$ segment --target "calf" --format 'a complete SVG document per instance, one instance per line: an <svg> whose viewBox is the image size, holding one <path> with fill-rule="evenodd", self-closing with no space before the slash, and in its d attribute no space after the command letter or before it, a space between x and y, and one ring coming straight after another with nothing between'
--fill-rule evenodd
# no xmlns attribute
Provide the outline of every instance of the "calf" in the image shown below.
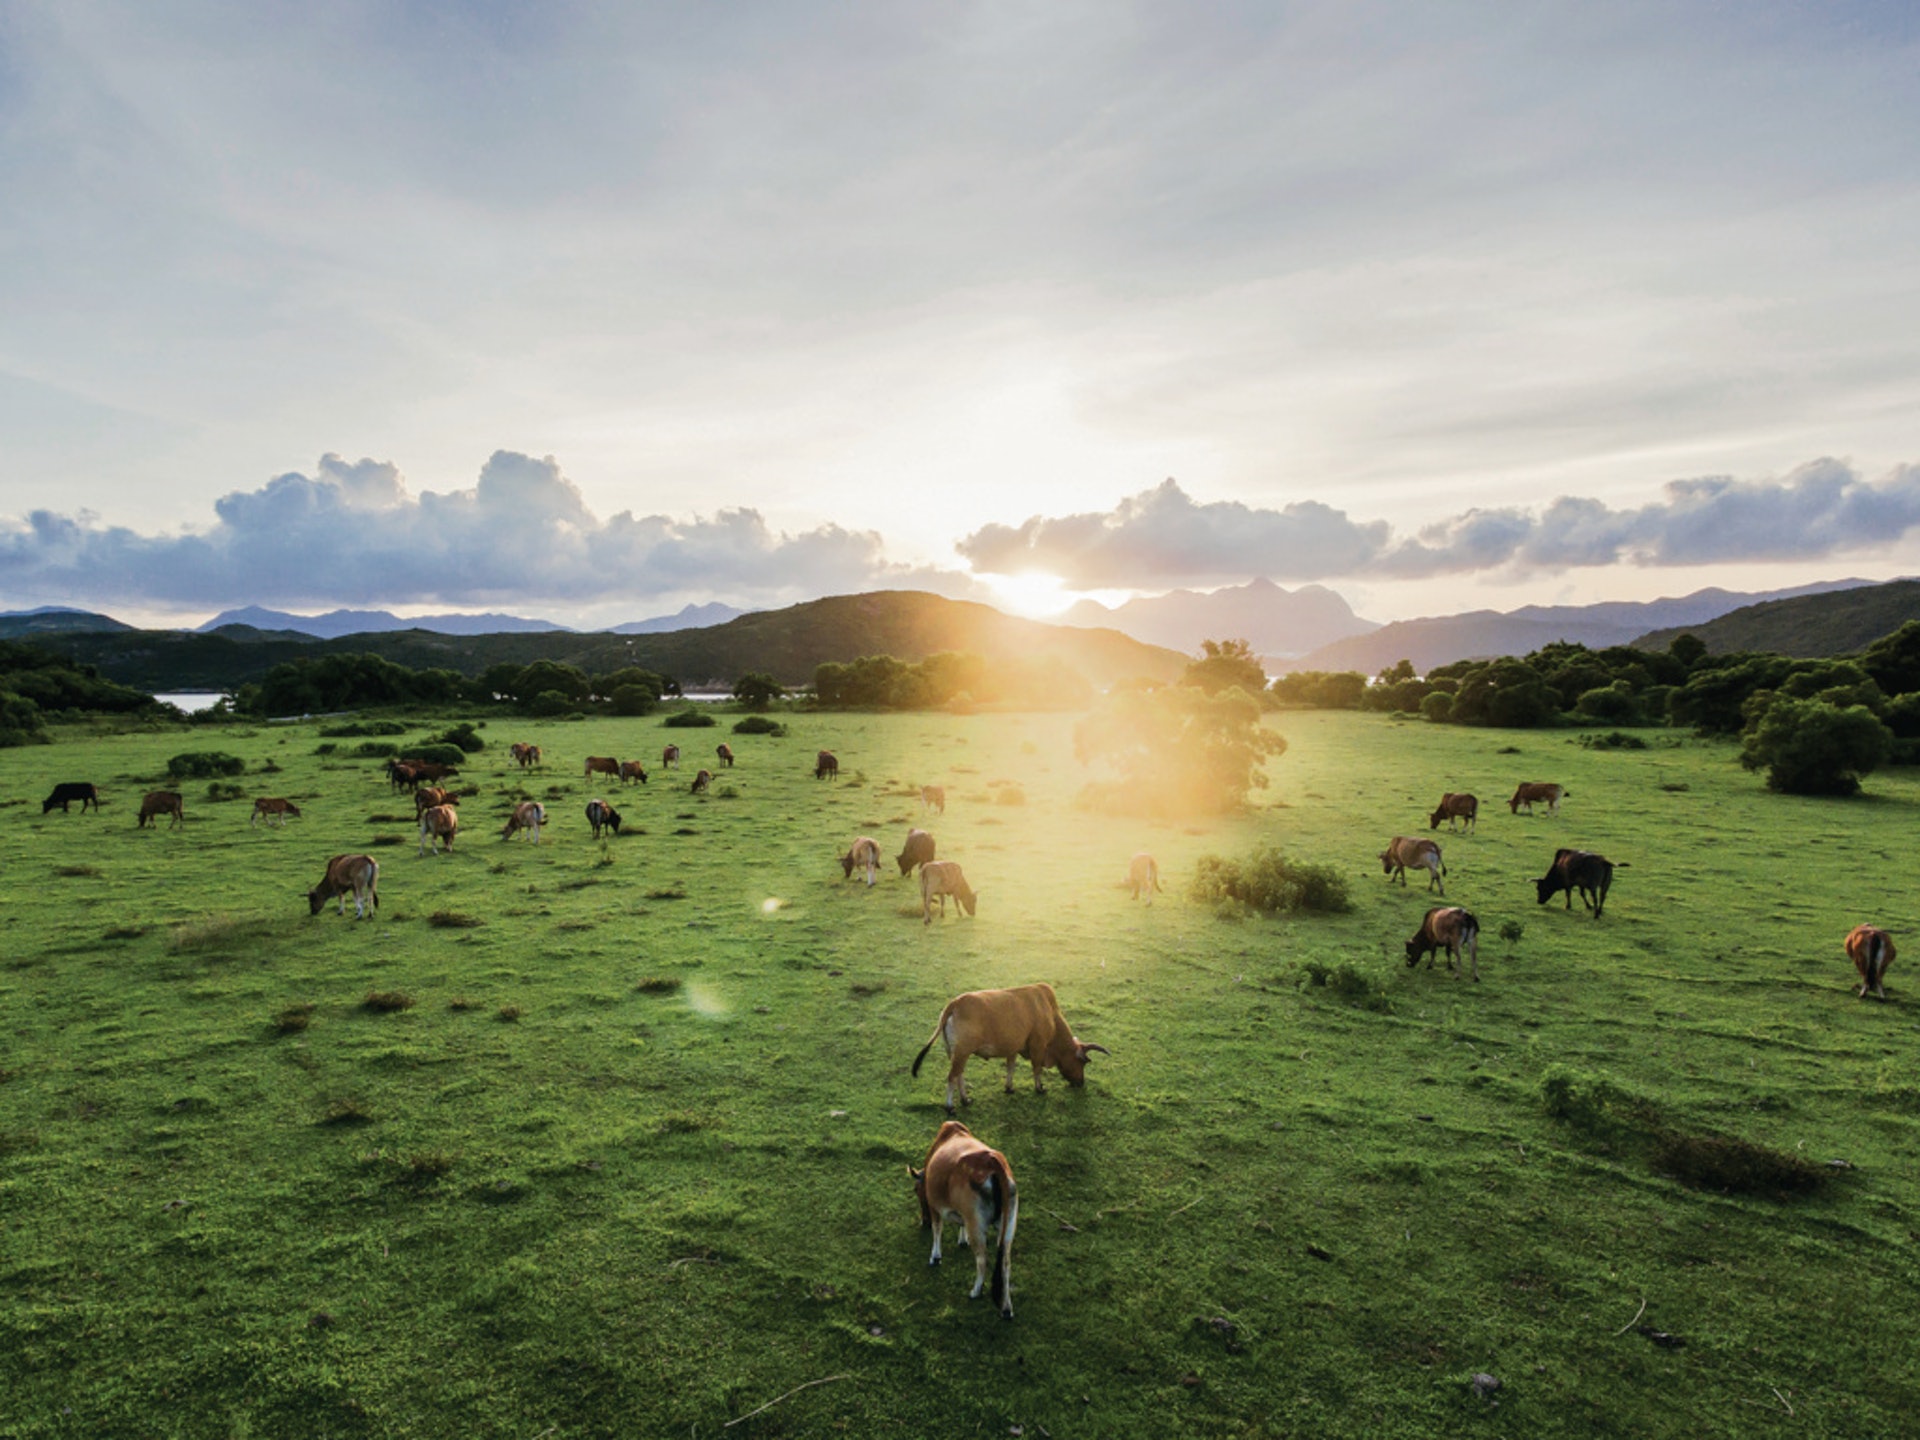
<svg viewBox="0 0 1920 1440"><path fill-rule="evenodd" d="M1131 898L1137 900L1144 892L1148 904L1152 905L1152 893L1163 891L1159 881L1157 863L1151 854L1142 851L1131 858L1127 882Z"/></svg>
<svg viewBox="0 0 1920 1440"><path fill-rule="evenodd" d="M670 768L677 768L680 757L680 747L676 744L669 744L662 750L661 765L663 769Z"/></svg>
<svg viewBox="0 0 1920 1440"><path fill-rule="evenodd" d="M532 842L538 845L540 828L546 819L544 807L537 801L525 801L515 804L500 835L503 840L510 838L515 832L523 829L527 831Z"/></svg>
<svg viewBox="0 0 1920 1440"><path fill-rule="evenodd" d="M843 878L850 879L855 868L861 868L865 870L867 887L871 888L876 883L877 869L880 858L880 850L876 840L862 836L855 839L847 853L839 857L843 870Z"/></svg>
<svg viewBox="0 0 1920 1440"><path fill-rule="evenodd" d="M925 785L920 788L920 799L923 810L943 815L946 798L944 787L939 785Z"/></svg>
<svg viewBox="0 0 1920 1440"><path fill-rule="evenodd" d="M96 786L90 782L61 782L56 784L50 796L43 802L43 815L50 812L56 805L65 813L70 813L70 802L77 801L81 802L83 815L90 804L97 812L99 803Z"/></svg>
<svg viewBox="0 0 1920 1440"><path fill-rule="evenodd" d="M584 778L590 778L596 774L603 774L610 777L619 778L621 771L620 761L613 757L590 756L585 758Z"/></svg>
<svg viewBox="0 0 1920 1440"><path fill-rule="evenodd" d="M619 768L619 779L623 785L637 779L642 784L647 783L648 777L641 761L635 760L622 763Z"/></svg>
<svg viewBox="0 0 1920 1440"><path fill-rule="evenodd" d="M1441 878L1446 872L1438 844L1430 839L1395 836L1391 839L1386 850L1380 853L1379 858L1383 865L1383 873L1405 885L1405 873L1408 868L1426 869L1430 876L1429 891L1437 889L1444 896L1444 887Z"/></svg>
<svg viewBox="0 0 1920 1440"><path fill-rule="evenodd" d="M958 863L950 861L930 861L920 867L920 882L923 906L923 924L930 925L932 917L932 902L937 898L940 903L940 912L944 920L946 896L954 896L958 907L963 908L968 918L976 914L977 893L969 887Z"/></svg>
<svg viewBox="0 0 1920 1440"><path fill-rule="evenodd" d="M419 815L420 855L424 856L429 850L450 852L458 829L457 811L452 806L439 805L426 808Z"/></svg>
<svg viewBox="0 0 1920 1440"><path fill-rule="evenodd" d="M991 1298L1004 1318L1011 1320L1010 1253L1017 1225L1018 1195L1006 1156L978 1141L962 1123L950 1119L940 1126L921 1170L909 1168L921 1212L921 1228L934 1231L929 1266L938 1266L942 1257L942 1232L949 1218L963 1226L963 1242L974 1250L977 1277L969 1298L978 1298L991 1280ZM1000 1235L989 1260L989 1234L997 1227Z"/></svg>
<svg viewBox="0 0 1920 1440"><path fill-rule="evenodd" d="M712 772L702 767L697 773L691 784L690 793L695 794L702 794L708 791L712 778Z"/></svg>
<svg viewBox="0 0 1920 1440"><path fill-rule="evenodd" d="M821 750L817 752L816 768L814 775L815 780L826 778L837 780L839 764L836 756L831 751Z"/></svg>
<svg viewBox="0 0 1920 1440"><path fill-rule="evenodd" d="M1065 1020L1051 985L1039 983L1014 988L968 992L955 997L944 1007L932 1036L913 1062L911 1073L916 1077L935 1040L942 1041L951 1056L945 1106L952 1115L957 1097L961 1103L971 1103L964 1078L967 1061L973 1055L1006 1060L1005 1091L1012 1094L1015 1062L1022 1057L1031 1061L1035 1092L1044 1092L1042 1069L1057 1067L1071 1087L1082 1086L1090 1053L1111 1054L1102 1046L1079 1041Z"/></svg>
<svg viewBox="0 0 1920 1440"><path fill-rule="evenodd" d="M1544 905L1554 895L1563 891L1567 894L1566 908L1570 910L1574 891L1578 890L1585 906L1593 911L1594 919L1600 917L1615 868L1628 868L1624 862L1618 866L1595 853L1563 848L1558 850L1546 876L1536 881L1538 903Z"/></svg>
<svg viewBox="0 0 1920 1440"><path fill-rule="evenodd" d="M1430 829L1437 829L1440 822L1445 818L1451 831L1456 828L1456 821L1464 821L1465 829L1475 829L1477 824L1477 799L1473 794L1448 792L1443 795L1438 806L1430 817Z"/></svg>
<svg viewBox="0 0 1920 1440"><path fill-rule="evenodd" d="M1865 998L1870 989L1879 999L1885 999L1883 983L1886 970L1896 957L1895 946L1887 931L1868 924L1856 925L1845 939L1845 951L1854 964L1862 982L1857 993L1860 998Z"/></svg>
<svg viewBox="0 0 1920 1440"><path fill-rule="evenodd" d="M137 820L137 828L142 828L162 814L172 816L169 829L184 823L183 800L178 792L160 790L146 793L142 801Z"/></svg>
<svg viewBox="0 0 1920 1440"><path fill-rule="evenodd" d="M379 868L376 861L366 854L343 854L329 858L322 881L308 892L310 915L317 915L328 898L339 897L339 912L343 917L346 898L350 892L355 900L356 919L364 917L369 900L373 909L378 909L377 881Z"/></svg>
<svg viewBox="0 0 1920 1440"><path fill-rule="evenodd" d="M728 743L722 742L716 747L716 757L728 768L732 768L735 762L735 756Z"/></svg>
<svg viewBox="0 0 1920 1440"><path fill-rule="evenodd" d="M928 832L916 828L908 831L901 853L895 858L902 876L910 875L914 868L932 862L935 858L935 840Z"/></svg>
<svg viewBox="0 0 1920 1440"><path fill-rule="evenodd" d="M1458 962L1464 949L1470 959L1472 979L1477 983L1477 941L1479 926L1476 917L1462 907L1439 907L1427 911L1420 928L1406 944L1406 964L1413 968L1424 954L1431 969L1435 954L1444 949L1448 959L1450 972L1457 978L1462 973Z"/></svg>
<svg viewBox="0 0 1920 1440"><path fill-rule="evenodd" d="M286 817L300 818L302 811L290 800L277 797L259 797L255 800L250 823L250 828L265 816L270 826L278 822L283 828Z"/></svg>
<svg viewBox="0 0 1920 1440"><path fill-rule="evenodd" d="M1568 792L1561 784L1541 782L1522 782L1509 802L1511 812L1516 813L1523 804L1531 815L1534 801L1545 802L1550 813L1557 814L1561 800Z"/></svg>
<svg viewBox="0 0 1920 1440"><path fill-rule="evenodd" d="M593 839L600 839L603 828L616 836L619 832L622 822L620 814L604 801L597 798L588 802L586 809L586 817L589 822Z"/></svg>

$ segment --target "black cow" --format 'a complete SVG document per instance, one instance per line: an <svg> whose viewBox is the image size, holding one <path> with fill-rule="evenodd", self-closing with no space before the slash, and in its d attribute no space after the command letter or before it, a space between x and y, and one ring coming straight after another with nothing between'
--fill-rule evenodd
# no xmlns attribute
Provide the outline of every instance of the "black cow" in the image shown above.
<svg viewBox="0 0 1920 1440"><path fill-rule="evenodd" d="M603 827L615 835L619 833L622 821L619 813L602 800L596 798L588 802L585 813L590 825L593 839L600 839Z"/></svg>
<svg viewBox="0 0 1920 1440"><path fill-rule="evenodd" d="M90 803L97 812L99 804L96 786L89 782L62 782L56 784L52 793L43 803L43 815L50 812L56 805L65 813L70 813L70 801L81 801L83 815Z"/></svg>
<svg viewBox="0 0 1920 1440"><path fill-rule="evenodd" d="M1538 903L1544 904L1562 890L1567 894L1566 908L1570 910L1574 891L1578 890L1585 905L1599 919L1615 868L1626 868L1624 863L1618 866L1595 853L1563 848L1558 850L1547 875L1536 881Z"/></svg>

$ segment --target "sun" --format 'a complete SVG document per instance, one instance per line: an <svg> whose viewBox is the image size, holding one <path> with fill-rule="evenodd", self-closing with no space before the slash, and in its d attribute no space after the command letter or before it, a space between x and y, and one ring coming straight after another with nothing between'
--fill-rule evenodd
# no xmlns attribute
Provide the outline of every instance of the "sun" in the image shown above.
<svg viewBox="0 0 1920 1440"><path fill-rule="evenodd" d="M1010 575L988 575L982 577L992 592L996 606L1011 613L1031 618L1043 618L1058 615L1070 607L1080 596L1067 590L1060 577L1044 571L1029 570Z"/></svg>

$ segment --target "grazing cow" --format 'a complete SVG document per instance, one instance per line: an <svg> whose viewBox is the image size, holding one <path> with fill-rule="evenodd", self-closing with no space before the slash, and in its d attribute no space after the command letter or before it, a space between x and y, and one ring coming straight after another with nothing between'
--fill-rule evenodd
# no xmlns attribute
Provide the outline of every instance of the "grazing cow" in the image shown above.
<svg viewBox="0 0 1920 1440"><path fill-rule="evenodd" d="M1144 892L1148 904L1152 905L1152 895L1156 892L1164 893L1159 881L1157 862L1151 854L1140 852L1131 858L1127 882L1131 898L1137 900Z"/></svg>
<svg viewBox="0 0 1920 1440"><path fill-rule="evenodd" d="M1432 969L1435 954L1443 950L1447 955L1450 971L1457 979L1462 972L1459 962L1464 949L1470 961L1472 978L1477 984L1477 940L1479 929L1477 918L1463 908L1455 906L1430 909L1426 914L1420 928L1406 944L1406 963L1411 969L1423 955Z"/></svg>
<svg viewBox="0 0 1920 1440"><path fill-rule="evenodd" d="M1447 872L1442 860L1440 847L1432 839L1395 836L1391 839L1387 848L1379 857L1383 865L1383 873L1405 885L1405 871L1410 868L1426 869L1430 874L1429 891L1437 889L1444 896L1444 885L1441 878Z"/></svg>
<svg viewBox="0 0 1920 1440"><path fill-rule="evenodd" d="M816 769L814 773L814 779L827 778L837 780L839 764L836 756L831 751L821 750L817 752Z"/></svg>
<svg viewBox="0 0 1920 1440"><path fill-rule="evenodd" d="M939 785L923 785L920 789L920 800L922 808L927 811L943 815L946 801L946 793L944 787Z"/></svg>
<svg viewBox="0 0 1920 1440"><path fill-rule="evenodd" d="M1039 983L1014 988L966 992L947 1002L932 1035L914 1061L910 1071L915 1077L936 1039L945 1043L950 1059L946 1098L947 1113L953 1114L957 1097L961 1103L972 1103L965 1081L966 1062L973 1055L1006 1060L1005 1091L1012 1094L1015 1064L1021 1057L1031 1061L1035 1092L1044 1092L1043 1069L1055 1067L1073 1088L1082 1086L1090 1053L1111 1054L1102 1046L1079 1041L1065 1020L1051 985Z"/></svg>
<svg viewBox="0 0 1920 1440"><path fill-rule="evenodd" d="M662 768L678 768L680 756L680 747L676 744L669 744L663 749L661 761Z"/></svg>
<svg viewBox="0 0 1920 1440"><path fill-rule="evenodd" d="M1563 891L1567 894L1566 908L1570 910L1574 891L1578 890L1585 905L1599 919L1615 868L1628 868L1625 862L1616 865L1595 853L1563 848L1558 850L1546 876L1536 881L1538 903L1544 905L1555 894Z"/></svg>
<svg viewBox="0 0 1920 1440"><path fill-rule="evenodd" d="M589 801L586 807L586 814L592 833L592 838L599 839L604 828L615 835L619 833L622 821L618 812L601 799L597 798Z"/></svg>
<svg viewBox="0 0 1920 1440"><path fill-rule="evenodd" d="M278 822L283 828L285 819L290 816L296 818L301 817L301 812L295 804L287 799L275 797L259 797L255 800L250 823L250 828L265 816L270 826Z"/></svg>
<svg viewBox="0 0 1920 1440"><path fill-rule="evenodd" d="M708 791L712 778L712 771L702 768L697 773L691 784L690 793L695 794L702 794Z"/></svg>
<svg viewBox="0 0 1920 1440"><path fill-rule="evenodd" d="M622 770L619 761L613 757L588 756L585 760L583 778L590 778L597 773L618 779Z"/></svg>
<svg viewBox="0 0 1920 1440"><path fill-rule="evenodd" d="M619 779L623 785L637 779L642 784L647 783L648 775L640 761L635 760L623 762L619 768Z"/></svg>
<svg viewBox="0 0 1920 1440"><path fill-rule="evenodd" d="M978 1298L991 1281L991 1299L1005 1319L1013 1318L1010 1277L1010 1255L1017 1225L1018 1195L1006 1156L980 1142L958 1121L948 1120L940 1126L921 1170L908 1167L920 1208L922 1228L934 1231L929 1266L941 1263L943 1226L951 1218L963 1227L962 1240L974 1251L977 1276L969 1298ZM1000 1234L989 1259L990 1233L997 1227Z"/></svg>
<svg viewBox="0 0 1920 1440"><path fill-rule="evenodd" d="M364 917L369 900L373 909L378 909L377 881L379 868L375 860L364 854L342 854L329 858L322 882L308 892L310 915L317 915L328 898L339 897L339 914L343 915L347 894L354 896L357 920Z"/></svg>
<svg viewBox="0 0 1920 1440"><path fill-rule="evenodd" d="M414 791L416 807L416 818L421 811L436 805L444 804L457 807L460 797L451 789L440 787L424 786Z"/></svg>
<svg viewBox="0 0 1920 1440"><path fill-rule="evenodd" d="M510 838L515 832L523 829L527 831L533 843L538 845L540 828L546 819L544 807L537 801L524 801L515 805L501 833L502 840Z"/></svg>
<svg viewBox="0 0 1920 1440"><path fill-rule="evenodd" d="M525 769L542 763L540 746L515 742L510 747L510 755L520 768Z"/></svg>
<svg viewBox="0 0 1920 1440"><path fill-rule="evenodd" d="M142 828L162 814L171 816L170 828L184 823L183 800L179 792L156 790L145 795L140 806L136 828Z"/></svg>
<svg viewBox="0 0 1920 1440"><path fill-rule="evenodd" d="M1557 814L1561 800L1568 792L1561 784L1542 782L1522 782L1510 800L1510 812L1517 814L1520 807L1524 805L1531 816L1533 803L1537 801L1546 803L1549 814Z"/></svg>
<svg viewBox="0 0 1920 1440"><path fill-rule="evenodd" d="M716 747L716 757L728 768L732 768L735 762L735 755L729 744L722 742Z"/></svg>
<svg viewBox="0 0 1920 1440"><path fill-rule="evenodd" d="M861 836L855 838L848 852L838 857L843 869L843 879L849 879L856 868L865 869L867 887L871 888L876 883L877 871L881 853L877 841L869 837Z"/></svg>
<svg viewBox="0 0 1920 1440"><path fill-rule="evenodd" d="M940 903L940 913L944 920L946 896L954 896L958 908L963 908L968 918L976 914L977 892L969 887L958 863L950 861L929 861L921 866L920 881L923 906L923 923L930 926L932 918L932 902L937 898Z"/></svg>
<svg viewBox="0 0 1920 1440"><path fill-rule="evenodd" d="M56 784L52 793L43 803L43 815L50 812L57 804L64 813L69 813L70 802L77 801L81 802L83 815L90 804L98 812L99 802L96 786L90 782L61 782Z"/></svg>
<svg viewBox="0 0 1920 1440"><path fill-rule="evenodd" d="M1451 831L1456 828L1456 821L1464 821L1467 829L1477 829L1477 799L1473 794L1448 792L1443 795L1438 806L1430 817L1430 829L1437 829L1440 822L1446 820Z"/></svg>
<svg viewBox="0 0 1920 1440"><path fill-rule="evenodd" d="M916 866L924 865L935 860L935 841L928 832L917 828L909 830L901 852L896 858L901 876L910 875Z"/></svg>
<svg viewBox="0 0 1920 1440"><path fill-rule="evenodd" d="M1878 998L1885 999L1883 984L1886 970L1896 957L1895 946L1887 931L1867 924L1856 926L1845 938L1845 951L1854 964L1862 982L1857 993L1861 999L1871 990Z"/></svg>
<svg viewBox="0 0 1920 1440"><path fill-rule="evenodd" d="M415 766L389 758L385 766L391 787L396 790L417 788L421 778L416 772Z"/></svg>
<svg viewBox="0 0 1920 1440"><path fill-rule="evenodd" d="M402 763L410 770L413 785L430 782L435 783L457 776L460 772L458 766L436 762L430 762L416 758L406 758Z"/></svg>
<svg viewBox="0 0 1920 1440"><path fill-rule="evenodd" d="M424 855L443 846L445 852L450 853L459 825L457 811L450 805L430 806L419 813L420 854Z"/></svg>

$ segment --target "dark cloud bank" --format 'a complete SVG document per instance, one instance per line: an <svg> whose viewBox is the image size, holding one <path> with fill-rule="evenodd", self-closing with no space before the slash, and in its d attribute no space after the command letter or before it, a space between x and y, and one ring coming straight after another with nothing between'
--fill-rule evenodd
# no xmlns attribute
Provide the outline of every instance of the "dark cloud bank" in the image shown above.
<svg viewBox="0 0 1920 1440"><path fill-rule="evenodd" d="M1903 465L1871 483L1845 462L1822 458L1773 481L1711 477L1670 482L1660 502L1616 510L1597 500L1561 497L1540 510L1473 509L1407 537L1395 537L1384 521L1359 521L1316 501L1260 510L1232 501L1197 503L1172 480L1123 501L1110 512L1031 518L1019 526L987 525L956 547L976 572L1009 574L1035 569L1058 574L1071 589L1151 588L1235 581L1258 575L1281 580L1402 579L1463 572L1552 570L1623 564L1662 566L1810 559L1887 544L1920 523L1920 467Z"/></svg>

